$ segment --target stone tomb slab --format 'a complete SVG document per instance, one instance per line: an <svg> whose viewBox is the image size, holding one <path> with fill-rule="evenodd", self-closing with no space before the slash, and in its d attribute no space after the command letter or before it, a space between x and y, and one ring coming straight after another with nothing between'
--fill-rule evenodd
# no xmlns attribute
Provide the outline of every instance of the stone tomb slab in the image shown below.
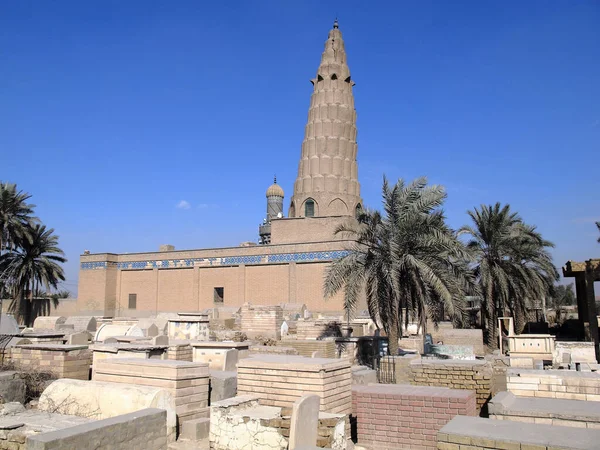
<svg viewBox="0 0 600 450"><path fill-rule="evenodd" d="M517 397L509 392L501 392L492 398L488 405L490 418L528 423L539 423L563 426L571 426L583 428L593 428L600 429L600 403L590 401L527 397Z"/></svg>
<svg viewBox="0 0 600 450"><path fill-rule="evenodd" d="M250 394L259 396L262 405L290 408L297 399L306 394L315 394L321 398L320 411L338 414L351 414L352 393L351 389L352 379L350 362L346 360L322 358L311 358L287 355L257 355L238 362L238 395Z"/></svg>
<svg viewBox="0 0 600 450"><path fill-rule="evenodd" d="M459 446L475 450L482 449L553 449L590 450L597 449L600 441L600 430L568 427L532 423L525 426L518 422L494 420L476 417L468 417L459 415L455 417L441 429L437 435L438 448L455 448Z"/></svg>

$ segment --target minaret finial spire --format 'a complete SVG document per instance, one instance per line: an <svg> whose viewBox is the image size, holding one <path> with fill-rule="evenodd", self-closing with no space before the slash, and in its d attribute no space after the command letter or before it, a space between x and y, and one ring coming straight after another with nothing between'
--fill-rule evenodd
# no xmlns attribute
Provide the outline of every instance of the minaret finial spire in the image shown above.
<svg viewBox="0 0 600 450"><path fill-rule="evenodd" d="M336 16L334 23L333 22L333 27L334 29L338 29L339 27L339 25L337 17Z"/></svg>
<svg viewBox="0 0 600 450"><path fill-rule="evenodd" d="M274 176L274 184L277 184L276 173Z"/></svg>

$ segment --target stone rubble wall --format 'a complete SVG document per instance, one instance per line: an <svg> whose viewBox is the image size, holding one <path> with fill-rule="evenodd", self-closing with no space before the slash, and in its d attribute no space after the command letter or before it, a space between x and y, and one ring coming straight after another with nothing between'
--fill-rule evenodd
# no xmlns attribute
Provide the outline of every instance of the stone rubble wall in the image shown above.
<svg viewBox="0 0 600 450"><path fill-rule="evenodd" d="M600 401L600 374L593 372L580 372L564 370L539 370L511 368L507 370L507 390L517 396L549 398L576 400Z"/></svg>
<svg viewBox="0 0 600 450"><path fill-rule="evenodd" d="M285 339L287 340L278 341L277 345L280 346L295 348L300 356L311 357L314 352L319 352L321 358L337 358L337 347L334 340L312 340L290 339Z"/></svg>
<svg viewBox="0 0 600 450"><path fill-rule="evenodd" d="M419 387L407 385L363 385L352 387L353 415L356 418L358 445L365 445L378 450L407 448L432 450L436 448L436 436L439 430L458 414L473 416L477 414L476 398L474 393L460 390L431 387Z"/></svg>
<svg viewBox="0 0 600 450"><path fill-rule="evenodd" d="M249 337L253 338L257 336L261 336L273 338L278 340L281 339L281 326L283 322L283 312L280 306L261 306L245 303L241 309L241 330Z"/></svg>
<svg viewBox="0 0 600 450"><path fill-rule="evenodd" d="M166 411L160 409L151 408L111 418L79 425L61 430L43 433L27 437L26 446L19 442L18 447L5 447L12 450L52 450L98 448L109 448L113 450L130 450L134 449L155 450L167 449L166 417Z"/></svg>
<svg viewBox="0 0 600 450"><path fill-rule="evenodd" d="M261 407L255 396L239 396L224 402L217 402L211 406L211 416L210 441L211 449L219 450L246 449L249 443L254 444L253 448L263 448L287 450L290 436L291 418L291 409L285 408ZM347 415L320 413L318 423L317 447L335 450L345 450L347 443L346 427ZM259 417L258 411L262 411L265 417Z"/></svg>
<svg viewBox="0 0 600 450"><path fill-rule="evenodd" d="M92 352L85 346L67 346L55 344L44 345L40 344L29 344L27 345L17 346L10 349L10 359L16 366L25 371L30 370L46 371L55 374L57 378L69 378L83 380L89 380L90 367L92 363Z"/></svg>
<svg viewBox="0 0 600 450"><path fill-rule="evenodd" d="M455 389L470 390L476 393L478 410L482 409L491 396L493 369L491 362L479 360L471 361L424 359L416 359L410 362L410 384L415 385L445 387Z"/></svg>

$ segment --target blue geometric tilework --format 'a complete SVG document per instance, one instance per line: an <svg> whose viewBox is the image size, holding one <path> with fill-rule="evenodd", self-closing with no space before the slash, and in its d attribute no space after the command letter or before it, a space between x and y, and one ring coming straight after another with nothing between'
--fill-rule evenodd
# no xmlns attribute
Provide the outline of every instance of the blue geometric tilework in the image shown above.
<svg viewBox="0 0 600 450"><path fill-rule="evenodd" d="M320 252L298 253L261 255L238 256L213 258L197 258L166 260L153 260L129 262L122 262L116 263L117 270L133 270L161 268L179 268L199 266L227 266L245 264L250 265L272 263L300 262L329 261L341 258L347 255L349 251L331 251L329 252ZM114 263L100 262L86 262L81 264L81 270L100 269L106 269L109 265L113 267Z"/></svg>
<svg viewBox="0 0 600 450"><path fill-rule="evenodd" d="M83 270L102 269L106 269L108 263L106 262L83 262L85 263L81 263L81 269Z"/></svg>

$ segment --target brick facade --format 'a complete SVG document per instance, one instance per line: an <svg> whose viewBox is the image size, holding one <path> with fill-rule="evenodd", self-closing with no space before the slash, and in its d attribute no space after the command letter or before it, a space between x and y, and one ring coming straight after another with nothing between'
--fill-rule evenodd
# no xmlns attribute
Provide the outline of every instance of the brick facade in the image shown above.
<svg viewBox="0 0 600 450"><path fill-rule="evenodd" d="M406 385L361 385L352 387L352 413L356 420L358 444L363 444L378 450L413 449L423 449L432 450L436 448L436 437L439 430L457 414L475 416L477 412L475 393L468 391L433 387L417 387Z"/></svg>

